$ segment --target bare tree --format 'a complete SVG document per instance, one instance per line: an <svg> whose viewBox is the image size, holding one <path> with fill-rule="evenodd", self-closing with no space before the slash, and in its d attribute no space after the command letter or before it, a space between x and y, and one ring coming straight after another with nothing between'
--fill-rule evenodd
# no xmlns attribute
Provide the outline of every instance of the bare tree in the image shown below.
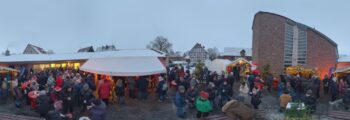
<svg viewBox="0 0 350 120"><path fill-rule="evenodd" d="M219 52L217 48L215 47L213 48L208 48L207 50L209 57L210 60L213 60L219 57Z"/></svg>
<svg viewBox="0 0 350 120"><path fill-rule="evenodd" d="M161 51L167 54L168 54L172 51L173 53L172 48L172 43L169 42L168 39L162 36L157 36L155 40L151 41L147 46L148 49L152 49Z"/></svg>

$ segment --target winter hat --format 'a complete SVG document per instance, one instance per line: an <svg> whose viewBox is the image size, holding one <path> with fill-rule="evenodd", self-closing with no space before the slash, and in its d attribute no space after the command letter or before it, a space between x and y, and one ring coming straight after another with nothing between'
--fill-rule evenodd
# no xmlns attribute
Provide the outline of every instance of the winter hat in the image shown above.
<svg viewBox="0 0 350 120"><path fill-rule="evenodd" d="M203 91L201 91L200 94L201 97L207 99L209 98L209 94L207 92Z"/></svg>
<svg viewBox="0 0 350 120"><path fill-rule="evenodd" d="M58 86L57 86L53 89L57 92L60 92L62 88Z"/></svg>
<svg viewBox="0 0 350 120"><path fill-rule="evenodd" d="M60 101L56 101L54 104L54 108L58 110L61 110L62 108L62 103L64 102Z"/></svg>
<svg viewBox="0 0 350 120"><path fill-rule="evenodd" d="M178 87L179 91L180 92L185 92L185 87L184 86L180 86Z"/></svg>
<svg viewBox="0 0 350 120"><path fill-rule="evenodd" d="M80 117L79 120L92 120L88 117Z"/></svg>
<svg viewBox="0 0 350 120"><path fill-rule="evenodd" d="M311 89L310 91L309 89L306 93L306 94L311 95L312 93Z"/></svg>

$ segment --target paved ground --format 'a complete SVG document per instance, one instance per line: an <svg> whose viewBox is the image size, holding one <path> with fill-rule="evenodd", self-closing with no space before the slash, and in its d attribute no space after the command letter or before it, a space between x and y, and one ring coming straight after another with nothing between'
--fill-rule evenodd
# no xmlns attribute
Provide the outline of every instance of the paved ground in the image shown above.
<svg viewBox="0 0 350 120"><path fill-rule="evenodd" d="M177 120L175 113L175 106L174 106L171 98L167 99L166 101L162 103L158 102L154 94L151 94L148 100L144 101L135 100L131 99L127 99L126 105L122 106L112 105L108 107L108 111L107 116L108 120ZM268 114L267 115L269 120L282 120L284 115L278 112L279 106L277 97L275 97L276 92L270 93L264 90L263 95L264 95L261 106L260 104L260 109L266 110ZM33 116L38 116L38 114L36 113L27 106L23 108L15 108L14 103L10 101L6 104L0 104L0 113L6 113L22 115ZM321 99L318 101L317 112L315 113L313 118L316 120L328 120L325 115L329 109L328 100L328 96L321 96ZM188 120L195 120L195 110L190 110L187 115L188 115ZM221 112L217 111L210 114L218 114ZM338 110L345 110L342 108L335 108ZM235 87L235 91L237 91L237 87ZM248 102L250 98L246 98ZM174 93L170 92L170 95ZM235 92L236 95L239 92Z"/></svg>

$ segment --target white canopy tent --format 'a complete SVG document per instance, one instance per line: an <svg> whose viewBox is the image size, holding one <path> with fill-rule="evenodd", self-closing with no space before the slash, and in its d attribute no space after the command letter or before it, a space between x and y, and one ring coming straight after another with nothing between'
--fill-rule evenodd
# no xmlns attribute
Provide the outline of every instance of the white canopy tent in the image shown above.
<svg viewBox="0 0 350 120"><path fill-rule="evenodd" d="M225 72L227 67L231 62L231 61L224 59L216 59L209 63L208 67L207 65L208 69L209 70L213 72L217 72L215 73L221 74L224 70Z"/></svg>
<svg viewBox="0 0 350 120"><path fill-rule="evenodd" d="M8 72L9 71L18 72L20 71L12 68L0 66L0 72Z"/></svg>
<svg viewBox="0 0 350 120"><path fill-rule="evenodd" d="M140 76L151 75L161 73L165 73L166 71L165 67L163 65L158 58L159 57L146 56L144 57L120 57L106 58L90 59L85 63L82 65L80 69L84 71L94 73L106 75L117 76Z"/></svg>

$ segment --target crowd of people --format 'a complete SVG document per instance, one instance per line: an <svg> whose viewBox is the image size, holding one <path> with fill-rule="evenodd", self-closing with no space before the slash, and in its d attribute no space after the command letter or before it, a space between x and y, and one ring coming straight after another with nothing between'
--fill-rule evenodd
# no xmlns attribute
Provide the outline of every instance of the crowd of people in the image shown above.
<svg viewBox="0 0 350 120"><path fill-rule="evenodd" d="M94 120L106 120L106 108L114 99L118 105L124 105L125 93L129 93L129 98L143 100L147 99L149 86L155 85L156 80L158 76L128 77L109 77L101 75L96 76L78 70L70 69L64 69L48 69L37 71L31 69L11 78L12 76L9 72L6 76L1 78L0 100L4 103L9 99L10 93L13 93L16 107L21 108L26 105L37 112L40 116L49 120L65 120L76 119L77 116L87 115L87 118ZM159 89L159 91L164 95L160 97L160 100L164 100L166 92L162 89L166 89L166 85L164 79L160 80L159 84L164 84L164 88ZM98 77L98 82L95 81L95 77Z"/></svg>
<svg viewBox="0 0 350 120"><path fill-rule="evenodd" d="M181 66L177 66L168 70L166 74L135 77L109 77L101 75L95 76L78 70L70 69L47 69L40 71L31 70L18 75L14 77L9 74L2 74L0 83L0 99L1 103L6 103L11 93L14 95L16 107L20 108L27 105L37 112L40 116L50 120L73 119L77 116L86 115L88 119L97 120L106 120L106 108L114 101L119 105L125 105L125 96L131 99L147 100L152 88L157 96L158 102L164 102L167 98L171 98L176 108L176 116L180 118L186 118L189 110L197 110L196 118L200 118L207 117L212 111L219 110L233 99L246 103L250 103L253 109L259 109L259 105L262 103L263 91L271 92L275 89L280 102L280 112L284 111L289 102L303 102L313 113L316 109L316 105L317 101L320 97L320 89L326 95L330 95L331 102L342 98L346 108L350 106L350 76L343 78L337 78L333 76L328 77L327 74L322 80L317 76L306 77L298 75L293 75L283 74L279 76L275 76L268 74L263 78L260 73L252 72L244 72L244 74L235 71L218 73L209 71L205 66L198 76ZM239 84L239 93L234 95L234 84ZM169 89L175 90L174 96L169 95ZM277 86L273 87L273 81L279 81ZM98 81L94 81L97 77Z"/></svg>

